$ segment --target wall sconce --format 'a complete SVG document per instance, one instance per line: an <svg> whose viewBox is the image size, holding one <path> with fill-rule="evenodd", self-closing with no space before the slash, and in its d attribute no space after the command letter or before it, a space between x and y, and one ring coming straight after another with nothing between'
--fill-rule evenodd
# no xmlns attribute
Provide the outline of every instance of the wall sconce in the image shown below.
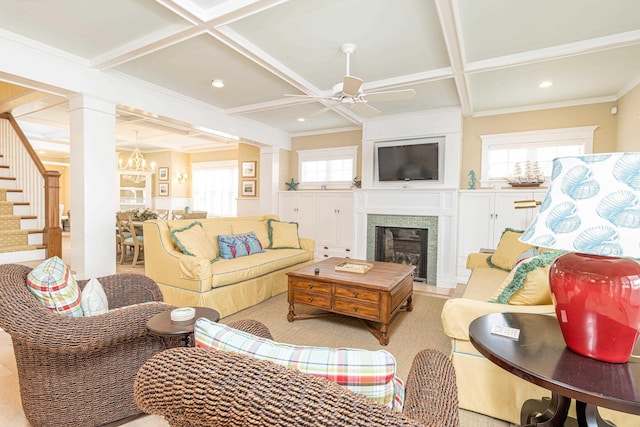
<svg viewBox="0 0 640 427"><path fill-rule="evenodd" d="M188 176L186 173L182 172L178 172L176 176L176 179L179 184L184 184L187 182Z"/></svg>

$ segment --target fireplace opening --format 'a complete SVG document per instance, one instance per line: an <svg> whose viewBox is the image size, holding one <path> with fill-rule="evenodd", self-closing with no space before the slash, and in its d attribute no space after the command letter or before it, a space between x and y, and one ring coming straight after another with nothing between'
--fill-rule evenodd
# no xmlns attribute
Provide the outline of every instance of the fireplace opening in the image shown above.
<svg viewBox="0 0 640 427"><path fill-rule="evenodd" d="M428 229L416 228L375 226L375 261L391 262L416 266L414 277L416 281L426 282L427 278L427 255Z"/></svg>

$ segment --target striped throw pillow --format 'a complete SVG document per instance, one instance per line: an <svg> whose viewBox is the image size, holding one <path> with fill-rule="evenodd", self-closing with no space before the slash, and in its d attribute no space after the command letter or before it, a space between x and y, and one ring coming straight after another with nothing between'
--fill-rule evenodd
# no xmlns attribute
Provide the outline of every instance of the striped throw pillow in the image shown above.
<svg viewBox="0 0 640 427"><path fill-rule="evenodd" d="M81 306L80 290L78 285L70 270L59 257L55 256L46 260L32 270L27 276L27 286L31 293L46 307L55 313L67 315L74 317L83 317L83 312Z"/></svg>
<svg viewBox="0 0 640 427"><path fill-rule="evenodd" d="M194 332L196 347L236 352L285 366L335 382L357 393L363 394L372 400L401 412L404 393L404 385L400 379L396 377L396 361L392 354L384 350L372 351L358 349L299 346L279 343L228 327L201 317L196 322ZM402 390L396 390L397 386Z"/></svg>

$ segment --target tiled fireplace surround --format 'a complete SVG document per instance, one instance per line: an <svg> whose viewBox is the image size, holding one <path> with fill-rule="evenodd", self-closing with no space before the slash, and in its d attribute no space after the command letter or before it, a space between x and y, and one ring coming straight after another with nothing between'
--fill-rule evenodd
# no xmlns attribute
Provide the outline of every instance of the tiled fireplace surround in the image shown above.
<svg viewBox="0 0 640 427"><path fill-rule="evenodd" d="M424 228L429 229L429 238L427 266L427 284L443 288L454 288L456 284L456 243L457 239L455 214L457 210L457 190L405 189L381 190L355 190L355 220L356 258L371 260L375 258L374 246L376 225Z"/></svg>

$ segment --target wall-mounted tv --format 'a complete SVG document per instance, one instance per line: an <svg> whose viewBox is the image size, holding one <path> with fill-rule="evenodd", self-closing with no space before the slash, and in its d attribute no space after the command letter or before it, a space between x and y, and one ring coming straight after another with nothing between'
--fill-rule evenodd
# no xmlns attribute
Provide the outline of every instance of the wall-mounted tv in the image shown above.
<svg viewBox="0 0 640 427"><path fill-rule="evenodd" d="M421 139L380 142L375 144L376 177L378 182L401 181L412 181L416 180L427 181L439 181L441 174L442 138L421 138Z"/></svg>

